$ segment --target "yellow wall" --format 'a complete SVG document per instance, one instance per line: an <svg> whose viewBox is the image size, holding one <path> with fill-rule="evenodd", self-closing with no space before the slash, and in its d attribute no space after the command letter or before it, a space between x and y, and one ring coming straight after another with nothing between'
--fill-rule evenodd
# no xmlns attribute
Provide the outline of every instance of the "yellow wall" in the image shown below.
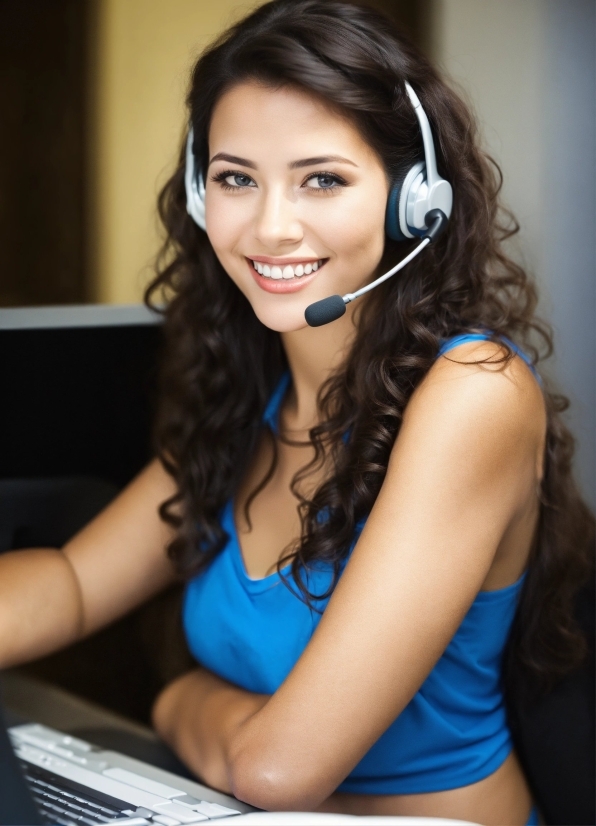
<svg viewBox="0 0 596 826"><path fill-rule="evenodd" d="M183 104L189 71L194 58L215 35L259 3L234 0L98 0L91 39L94 54L90 92L92 141L89 152L90 270L92 274L92 300L107 303L134 303L141 300L143 287L151 276L151 260L158 248L159 234L155 208L157 192L173 167L185 118Z"/></svg>

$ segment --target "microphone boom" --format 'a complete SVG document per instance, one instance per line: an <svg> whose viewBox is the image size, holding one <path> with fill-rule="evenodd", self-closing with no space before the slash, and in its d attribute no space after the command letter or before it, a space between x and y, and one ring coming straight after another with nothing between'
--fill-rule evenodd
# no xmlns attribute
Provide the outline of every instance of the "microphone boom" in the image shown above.
<svg viewBox="0 0 596 826"><path fill-rule="evenodd" d="M322 326L339 318L346 312L346 304L375 288L403 268L426 247L433 242L440 233L445 229L447 222L447 217L441 209L433 209L428 212L425 217L427 228L419 245L389 271L371 283L353 293L349 293L344 296L334 295L310 304L305 311L305 318L310 327Z"/></svg>

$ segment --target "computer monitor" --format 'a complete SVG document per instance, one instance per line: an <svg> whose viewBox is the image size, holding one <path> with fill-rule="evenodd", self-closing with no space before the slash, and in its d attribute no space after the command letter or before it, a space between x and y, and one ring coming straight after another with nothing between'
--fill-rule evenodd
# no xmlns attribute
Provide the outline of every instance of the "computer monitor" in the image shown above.
<svg viewBox="0 0 596 826"><path fill-rule="evenodd" d="M0 385L3 389L0 434L0 479L87 476L99 478L121 487L139 471L151 456L151 423L155 403L156 361L160 338L160 317L141 306L82 306L0 309Z"/></svg>

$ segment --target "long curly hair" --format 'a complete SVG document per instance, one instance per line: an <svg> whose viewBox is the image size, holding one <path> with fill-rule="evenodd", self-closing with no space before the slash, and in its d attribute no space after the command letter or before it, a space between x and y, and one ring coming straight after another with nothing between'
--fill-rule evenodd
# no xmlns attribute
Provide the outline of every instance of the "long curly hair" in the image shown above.
<svg viewBox="0 0 596 826"><path fill-rule="evenodd" d="M500 170L478 147L476 125L467 107L405 35L380 13L355 3L336 0L272 0L232 27L204 52L194 67L187 100L198 162L206 167L208 127L217 100L234 85L251 80L276 88L288 84L317 95L347 115L378 154L393 181L424 154L418 123L404 88L406 78L418 94L431 123L437 149L439 172L453 184L454 204L446 232L422 255L372 293L357 315L356 340L343 366L322 385L318 397L320 423L309 432L316 456L292 481L303 528L298 542L283 552L278 569L291 560L291 576L307 603L326 595L308 593L302 572L316 561L326 561L335 571L334 585L351 545L357 523L370 512L381 487L408 401L435 361L442 340L468 330L491 330L495 341L514 339L536 363L553 351L549 327L535 317L536 289L524 271L504 253L503 242L519 229L512 216L499 206ZM222 506L237 490L260 438L265 438L261 418L269 396L288 365L279 334L265 327L221 266L207 238L186 213L183 145L177 169L159 196L159 212L168 236L157 263L157 275L146 291L146 302L155 307L166 295L164 356L161 377L161 405L156 424L156 451L177 485L177 494L161 505L160 516L176 530L168 551L180 575L186 579L205 568L227 543L219 518ZM573 618L573 597L590 572L594 519L579 495L571 474L573 441L560 416L568 401L544 386L548 425L539 522L514 632L516 663L546 681L564 673L583 660L587 646ZM322 463L333 470L308 500L299 492L300 482ZM381 265L392 265L410 250L412 243L387 240ZM514 356L510 348L504 347L503 362Z"/></svg>

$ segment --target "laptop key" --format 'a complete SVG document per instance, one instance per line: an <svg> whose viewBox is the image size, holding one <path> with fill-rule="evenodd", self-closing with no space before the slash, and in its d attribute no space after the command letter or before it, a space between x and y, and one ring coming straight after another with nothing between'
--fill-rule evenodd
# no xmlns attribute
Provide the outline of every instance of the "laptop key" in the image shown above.
<svg viewBox="0 0 596 826"><path fill-rule="evenodd" d="M89 809L86 809L81 813L95 822L96 824L101 823L106 823L114 817L109 817L100 813ZM117 816L121 817L122 815Z"/></svg>
<svg viewBox="0 0 596 826"><path fill-rule="evenodd" d="M155 813L161 815L165 815L173 818L184 824L194 823L198 821L207 820L207 816L186 807L178 805L174 802L163 803L157 804L154 808Z"/></svg>
<svg viewBox="0 0 596 826"><path fill-rule="evenodd" d="M222 817L226 817L230 815L241 814L238 810L223 806L219 804L197 799L187 794L175 798L172 802L186 806L195 811L205 815L211 819Z"/></svg>
<svg viewBox="0 0 596 826"><path fill-rule="evenodd" d="M82 785L76 781L60 776L44 768L22 761L22 765L29 782L34 778L38 778L48 783L48 790L54 792L54 790L62 796L71 798L73 802L82 803L85 807L88 801L92 801L96 804L101 804L101 812L114 818L121 818L120 813L126 809L130 808L130 804L105 793Z"/></svg>
<svg viewBox="0 0 596 826"><path fill-rule="evenodd" d="M61 807L59 807L54 804L47 801L43 801L43 804L44 808L64 814L65 810Z"/></svg>
<svg viewBox="0 0 596 826"><path fill-rule="evenodd" d="M206 801L200 801L199 803L192 806L192 810L205 815L210 819L214 819L239 814L241 813L237 810L226 807L219 804Z"/></svg>
<svg viewBox="0 0 596 826"><path fill-rule="evenodd" d="M98 812L102 810L102 806L99 805L90 801L86 801L86 805L92 809L98 811Z"/></svg>
<svg viewBox="0 0 596 826"><path fill-rule="evenodd" d="M78 823L82 822L81 818L85 817L96 826L108 823L112 820L121 818L122 814L118 813L101 812L101 807L95 805L81 799L82 807L74 803L72 796L68 799L61 796L51 795L44 791L38 786L33 787L35 801L43 808L44 805L57 804L60 812L70 817L69 823ZM51 809L45 809L47 814ZM93 805L94 809L88 808Z"/></svg>
<svg viewBox="0 0 596 826"><path fill-rule="evenodd" d="M61 800L54 795L51 802L46 794L39 795L35 793L33 796L42 813L50 818L53 823L58 813L64 820L59 820L60 824L64 823L73 824L79 824L83 823L87 826L98 826L106 823L107 819L90 812L83 811L79 806L77 812L69 801Z"/></svg>
<svg viewBox="0 0 596 826"><path fill-rule="evenodd" d="M153 816L154 812L147 809L143 807L137 807L134 814L139 817L143 817L149 820Z"/></svg>

